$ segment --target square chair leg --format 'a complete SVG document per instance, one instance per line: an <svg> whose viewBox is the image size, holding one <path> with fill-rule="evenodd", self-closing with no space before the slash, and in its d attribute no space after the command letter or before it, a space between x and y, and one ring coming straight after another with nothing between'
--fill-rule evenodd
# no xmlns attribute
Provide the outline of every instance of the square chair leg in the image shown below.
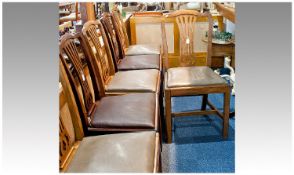
<svg viewBox="0 0 294 175"><path fill-rule="evenodd" d="M226 92L224 94L224 103L223 110L224 108L223 113L223 137L225 140L228 136L229 122L229 116L230 100L230 88L227 88Z"/></svg>
<svg viewBox="0 0 294 175"><path fill-rule="evenodd" d="M165 107L166 127L167 139L167 143L171 143L172 141L172 125L171 108L171 97L170 90L165 90Z"/></svg>

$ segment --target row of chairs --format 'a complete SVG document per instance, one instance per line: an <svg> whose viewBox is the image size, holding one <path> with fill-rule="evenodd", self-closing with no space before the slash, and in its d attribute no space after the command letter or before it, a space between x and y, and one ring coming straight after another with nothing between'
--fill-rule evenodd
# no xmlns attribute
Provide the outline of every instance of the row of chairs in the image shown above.
<svg viewBox="0 0 294 175"><path fill-rule="evenodd" d="M160 157L161 147L161 124L160 109L162 70L162 61L160 51L160 46L152 45L138 45L128 46L126 34L122 21L117 13L105 13L101 19L96 21L90 21L84 24L82 32L75 35L65 34L60 40L60 80L63 88L60 94L60 113L60 165L61 171L72 172L156 172L161 171ZM107 135L92 136L88 135L101 134L102 131ZM83 138L84 133L87 137Z"/></svg>
<svg viewBox="0 0 294 175"><path fill-rule="evenodd" d="M104 14L101 20L87 22L83 27L82 32L75 35L66 34L62 37L60 43L60 64L65 73L63 75L68 78L68 83L64 83L66 87L70 87L75 98L83 129L87 136L99 132L124 132L137 131L132 133L125 133L126 137L133 138L132 134L153 133L151 137L143 135L149 142L136 140L140 147L149 149L132 152L121 145L124 140L116 140L110 141L118 145L116 149L103 142L98 142L104 146L101 152L94 150L101 148L88 144L79 144L86 150L84 154L82 149L78 149L70 164L66 166L69 159L66 155L61 168L70 172L155 172L160 170L161 129L161 118L163 111L163 104L165 104L165 124L167 132L167 142L172 143L172 118L190 115L196 115L217 114L223 121L222 135L225 140L228 136L229 116L230 86L218 75L214 73L210 67L211 63L212 33L212 16L208 13L203 14L195 11L182 10L176 11L169 16L176 18L180 34L180 55L181 67L169 68L167 60L167 48L164 22L161 23L163 44L162 51L160 46L152 45L137 45L129 46L126 31L118 13ZM198 18L203 16L208 19L207 53L206 66L195 67L193 56L193 42L194 24ZM192 96L203 96L201 111L172 112L171 97L176 96ZM224 105L223 112L219 111L208 99L209 93L224 93ZM136 161L136 158L144 158L137 167L127 166L121 167L119 161L125 161L129 165ZM98 161L101 156L106 156L111 163L105 164ZM98 136L93 140L99 140L103 136ZM162 102L164 94L165 103ZM138 156L143 152L144 156ZM207 105L211 109L206 109ZM109 155L110 151L114 154ZM113 135L104 135L108 137Z"/></svg>

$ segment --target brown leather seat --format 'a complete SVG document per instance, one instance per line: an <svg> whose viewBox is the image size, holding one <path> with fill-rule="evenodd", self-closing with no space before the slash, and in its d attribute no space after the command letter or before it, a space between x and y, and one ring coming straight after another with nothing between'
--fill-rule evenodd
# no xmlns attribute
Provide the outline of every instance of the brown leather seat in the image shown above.
<svg viewBox="0 0 294 175"><path fill-rule="evenodd" d="M160 75L159 71L155 69L146 69L142 70L138 70L122 71L117 72L113 78L107 86L106 89L107 92L157 92L157 87L158 79Z"/></svg>
<svg viewBox="0 0 294 175"><path fill-rule="evenodd" d="M187 87L192 86L211 85L226 84L226 81L217 74L210 68L205 66L199 66L195 67L183 67L169 68L167 72L167 83L168 87L172 88L173 87Z"/></svg>
<svg viewBox="0 0 294 175"><path fill-rule="evenodd" d="M118 64L118 70L133 70L150 69L160 69L160 62L159 60L160 58L158 54L153 54L155 55L143 55L131 56L127 56L121 60L120 64Z"/></svg>
<svg viewBox="0 0 294 175"><path fill-rule="evenodd" d="M145 55L156 54L160 54L160 45L156 44L137 44L135 45L130 45L127 49L125 54L126 56L135 55Z"/></svg>
<svg viewBox="0 0 294 175"><path fill-rule="evenodd" d="M115 173L122 172L138 172L152 173L155 167L154 167L156 156L156 136L157 138L156 132L150 131L145 132L129 133L108 135L89 137L84 138L80 144L76 153L68 168L67 172L84 173L111 172Z"/></svg>
<svg viewBox="0 0 294 175"><path fill-rule="evenodd" d="M103 100L99 101L98 107L91 122L91 125L96 128L102 127L103 128L129 128L146 129L150 128L151 129L155 129L155 121L158 119L155 119L156 113L156 93L135 93L133 94L124 95L118 96L112 96L104 97Z"/></svg>

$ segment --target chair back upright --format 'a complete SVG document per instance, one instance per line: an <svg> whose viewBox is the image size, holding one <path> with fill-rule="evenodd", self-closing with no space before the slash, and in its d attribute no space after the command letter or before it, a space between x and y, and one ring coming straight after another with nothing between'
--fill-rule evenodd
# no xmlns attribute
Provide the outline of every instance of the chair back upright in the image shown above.
<svg viewBox="0 0 294 175"><path fill-rule="evenodd" d="M61 84L59 91L59 167L62 172L66 166L69 162L69 158L74 149L75 143L83 139L84 135L81 121L76 103L70 84L63 66L60 60L59 63L59 77Z"/></svg>
<svg viewBox="0 0 294 175"><path fill-rule="evenodd" d="M105 12L104 14L103 12L103 16L100 20L104 27L109 43L111 47L111 51L112 55L115 65L115 66L117 70L117 66L123 58L124 57L120 49L121 47L121 45L120 45L117 33L116 33L113 21L113 15L109 13Z"/></svg>
<svg viewBox="0 0 294 175"><path fill-rule="evenodd" d="M93 61L91 62L99 73L99 81L101 90L104 90L106 85L109 83L115 73L114 61L113 61L111 53L110 48L102 23L98 20L96 21L88 21L88 22L84 24L82 31L83 36L85 43L87 49L88 47L89 53L88 58L92 58Z"/></svg>
<svg viewBox="0 0 294 175"><path fill-rule="evenodd" d="M86 126L90 126L91 117L96 109L95 101L96 99L94 98L95 94L93 91L92 78L87 70L88 68L86 63L83 64L81 60L82 55L80 54L77 46L76 45L77 38L73 35L69 34L65 34L61 39L60 46L60 59L69 79L72 88L75 95L76 100L77 100L81 116L83 116L83 121Z"/></svg>
<svg viewBox="0 0 294 175"><path fill-rule="evenodd" d="M165 72L169 67L168 52L168 47L166 35L165 22L164 18L162 18L161 25L161 31L162 41L161 48L161 52L163 63L163 71Z"/></svg>
<svg viewBox="0 0 294 175"><path fill-rule="evenodd" d="M117 33L120 45L121 55L122 53L123 57L125 56L125 52L129 46L129 41L126 28L124 24L121 16L119 12L120 11L117 11L113 10L111 14L112 15L113 25L114 23L115 32Z"/></svg>
<svg viewBox="0 0 294 175"><path fill-rule="evenodd" d="M212 17L210 13L209 12L203 13L193 10L177 10L169 15L168 17L175 17L177 25L179 30L180 36L180 65L183 66L192 66L196 64L195 54L193 48L194 50L194 44L198 44L194 42L194 35L196 31L195 30L195 24L197 20L198 17L200 17L204 16L208 18L208 22L207 41L207 52L206 65L210 67L211 65L211 60L212 38Z"/></svg>

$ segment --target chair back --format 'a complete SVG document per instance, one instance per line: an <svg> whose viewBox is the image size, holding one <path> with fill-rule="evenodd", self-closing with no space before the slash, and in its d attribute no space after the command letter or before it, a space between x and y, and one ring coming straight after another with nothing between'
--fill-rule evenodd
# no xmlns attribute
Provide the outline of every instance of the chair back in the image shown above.
<svg viewBox="0 0 294 175"><path fill-rule="evenodd" d="M163 63L164 73L169 67L168 52L168 47L166 35L165 22L164 18L162 18L161 25L161 31L162 41L161 48L161 52Z"/></svg>
<svg viewBox="0 0 294 175"><path fill-rule="evenodd" d="M68 164L70 155L76 142L82 139L84 135L80 117L74 96L72 91L65 71L61 62L59 62L59 77L60 81L59 96L59 164L60 170L63 170L66 166Z"/></svg>
<svg viewBox="0 0 294 175"><path fill-rule="evenodd" d="M74 93L77 100L81 115L83 115L85 125L90 126L91 117L94 112L96 108L92 82L92 77L91 77L86 63L82 63L81 59L83 59L84 55L80 53L78 48L76 45L77 38L73 35L69 34L65 34L61 39L60 46L60 59L69 78L70 83Z"/></svg>
<svg viewBox="0 0 294 175"><path fill-rule="evenodd" d="M125 52L126 50L129 46L129 41L127 31L122 19L121 15L120 15L119 11L112 11L113 21L114 27L115 27L115 31L119 37L119 42L121 46L120 48L121 48L122 55L125 56Z"/></svg>
<svg viewBox="0 0 294 175"><path fill-rule="evenodd" d="M194 43L194 33L199 31L195 31L195 24L197 20L198 17L204 16L208 18L208 22L207 41L206 40L207 46L207 56L206 65L209 66L211 65L211 59L212 37L212 18L211 14L207 12L205 13L201 13L197 11L193 10L177 10L169 15L169 17L175 17L177 25L179 30L180 36L180 62L181 66L190 66L195 65L196 62L194 50L194 44L198 44L199 43Z"/></svg>
<svg viewBox="0 0 294 175"><path fill-rule="evenodd" d="M89 51L89 57L91 57L93 61L92 64L95 64L96 69L99 73L101 91L106 86L111 79L112 77L115 73L115 69L114 64L111 53L106 34L105 33L103 26L100 21L88 21L88 22L84 24L84 26L82 30L83 37L86 45Z"/></svg>
<svg viewBox="0 0 294 175"><path fill-rule="evenodd" d="M100 20L104 27L109 43L111 47L111 51L112 55L115 65L115 66L117 70L117 66L120 62L122 58L123 60L123 52L119 49L121 48L121 44L119 42L119 37L116 32L115 29L113 21L113 15L109 13L105 12L104 14L103 12L103 16Z"/></svg>

